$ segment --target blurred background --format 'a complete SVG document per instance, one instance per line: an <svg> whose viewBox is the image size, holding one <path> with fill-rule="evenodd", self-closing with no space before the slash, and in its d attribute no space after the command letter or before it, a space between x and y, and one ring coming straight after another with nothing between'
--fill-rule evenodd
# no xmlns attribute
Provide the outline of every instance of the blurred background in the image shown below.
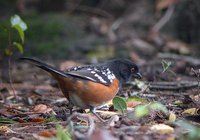
<svg viewBox="0 0 200 140"><path fill-rule="evenodd" d="M40 58L57 59L66 59L94 61L119 57L130 58L138 63L143 63L147 60L154 58L159 52L175 53L175 54L199 56L200 32L200 1L196 0L57 0L0 0L0 23L1 27L0 38L1 60L8 41L7 33L3 31L4 25L9 24L10 17L17 13L27 24L28 28L25 32L24 56L32 56Z"/></svg>

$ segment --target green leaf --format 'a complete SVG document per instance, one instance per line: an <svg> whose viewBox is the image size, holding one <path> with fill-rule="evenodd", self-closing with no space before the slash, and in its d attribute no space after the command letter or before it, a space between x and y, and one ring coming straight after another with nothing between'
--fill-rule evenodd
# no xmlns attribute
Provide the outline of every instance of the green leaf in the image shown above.
<svg viewBox="0 0 200 140"><path fill-rule="evenodd" d="M62 126L57 126L57 136L56 134L57 140L72 140L70 134L66 131L67 130L61 127Z"/></svg>
<svg viewBox="0 0 200 140"><path fill-rule="evenodd" d="M147 103L147 100L144 99L140 97L136 96L132 96L128 98L127 101L127 102L130 101L139 101L143 103Z"/></svg>
<svg viewBox="0 0 200 140"><path fill-rule="evenodd" d="M175 123L176 124L181 127L188 130L189 131L187 136L186 139L191 140L195 140L200 139L200 132L199 134L200 130L200 127L195 126L191 124L190 123L185 121L180 120Z"/></svg>
<svg viewBox="0 0 200 140"><path fill-rule="evenodd" d="M136 118L140 118L145 116L149 114L148 106L146 105L139 105L135 108L134 117Z"/></svg>
<svg viewBox="0 0 200 140"><path fill-rule="evenodd" d="M20 27L22 31L25 31L27 29L27 25L26 24L18 15L13 15L15 16L12 16L10 20L12 27L16 26L16 25Z"/></svg>
<svg viewBox="0 0 200 140"><path fill-rule="evenodd" d="M127 105L125 99L121 97L117 96L113 98L115 99L111 100L113 101L113 105L115 109L123 113L127 110Z"/></svg>
<svg viewBox="0 0 200 140"><path fill-rule="evenodd" d="M57 122L58 120L55 115L51 115L50 117L45 119L45 122Z"/></svg>
<svg viewBox="0 0 200 140"><path fill-rule="evenodd" d="M13 45L16 46L20 53L23 54L24 52L24 50L22 44L21 44L17 42L13 42Z"/></svg>
<svg viewBox="0 0 200 140"><path fill-rule="evenodd" d="M128 117L131 119L138 119L144 117L148 115L153 111L162 111L162 112L167 114L168 111L166 107L160 103L158 102L155 102L147 104L143 105L140 105L136 106L134 112L128 114Z"/></svg>
<svg viewBox="0 0 200 140"><path fill-rule="evenodd" d="M168 69L171 65L172 64L171 61L168 61L168 62L164 60L161 61L161 62L163 70L162 73L163 73L168 70Z"/></svg>
<svg viewBox="0 0 200 140"><path fill-rule="evenodd" d="M149 109L155 111L153 110L157 110L161 111L166 114L168 111L166 107L162 104L158 102L154 102L149 105Z"/></svg>
<svg viewBox="0 0 200 140"><path fill-rule="evenodd" d="M13 26L18 32L20 37L22 41L23 44L24 42L24 33L22 29L21 30L20 26L16 25L14 26Z"/></svg>
<svg viewBox="0 0 200 140"><path fill-rule="evenodd" d="M0 118L0 123L3 123L12 124L17 122L10 119L6 119Z"/></svg>
<svg viewBox="0 0 200 140"><path fill-rule="evenodd" d="M136 82L137 87L143 91L149 91L149 85L147 84L143 81L141 81L137 79L135 79L135 84Z"/></svg>
<svg viewBox="0 0 200 140"><path fill-rule="evenodd" d="M24 32L27 28L27 26L25 22L17 15L13 15L15 16L12 16L10 20L11 24L11 26L17 30L22 41L23 44L24 42Z"/></svg>

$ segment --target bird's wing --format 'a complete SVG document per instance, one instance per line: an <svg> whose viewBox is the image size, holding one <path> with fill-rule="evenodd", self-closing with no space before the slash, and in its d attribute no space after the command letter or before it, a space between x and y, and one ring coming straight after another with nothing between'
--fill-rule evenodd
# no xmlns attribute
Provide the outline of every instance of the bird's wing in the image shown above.
<svg viewBox="0 0 200 140"><path fill-rule="evenodd" d="M115 78L115 75L111 72L109 68L105 67L91 66L82 66L80 67L74 67L67 71L66 72L67 75L75 76L81 78L93 81L99 83L106 85L110 85Z"/></svg>

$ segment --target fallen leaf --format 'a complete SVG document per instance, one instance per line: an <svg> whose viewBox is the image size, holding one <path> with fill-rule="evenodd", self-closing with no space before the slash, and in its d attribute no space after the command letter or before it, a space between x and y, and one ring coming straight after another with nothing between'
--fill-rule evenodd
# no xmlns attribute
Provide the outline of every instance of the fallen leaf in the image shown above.
<svg viewBox="0 0 200 140"><path fill-rule="evenodd" d="M43 104L38 104L40 105L36 105L33 110L35 112L41 113L42 111L47 109L47 106Z"/></svg>
<svg viewBox="0 0 200 140"><path fill-rule="evenodd" d="M45 120L45 119L41 117L36 117L38 118L31 118L31 120L29 121L34 122L44 122Z"/></svg>
<svg viewBox="0 0 200 140"><path fill-rule="evenodd" d="M0 126L0 133L16 133L12 130L7 126Z"/></svg>
<svg viewBox="0 0 200 140"><path fill-rule="evenodd" d="M182 105L183 103L183 101L179 100L177 100L173 103L176 105Z"/></svg>
<svg viewBox="0 0 200 140"><path fill-rule="evenodd" d="M137 87L143 91L149 91L149 87L145 82L135 79L135 84L136 82Z"/></svg>
<svg viewBox="0 0 200 140"><path fill-rule="evenodd" d="M41 113L48 113L52 111L53 111L53 109L48 107L46 106L48 105L40 104L38 105L36 105L33 110L34 112Z"/></svg>
<svg viewBox="0 0 200 140"><path fill-rule="evenodd" d="M133 108L138 105L142 103L139 101L128 101L127 104L127 106Z"/></svg>
<svg viewBox="0 0 200 140"><path fill-rule="evenodd" d="M200 109L196 108L190 108L185 110L181 113L183 114L187 114L194 115L198 113L196 112Z"/></svg>
<svg viewBox="0 0 200 140"><path fill-rule="evenodd" d="M156 124L152 126L151 125L150 129L157 132L157 133L162 134L173 133L174 132L174 128L171 127L165 124Z"/></svg>
<svg viewBox="0 0 200 140"><path fill-rule="evenodd" d="M170 112L168 120L170 123L175 122L176 118L176 116L174 112Z"/></svg>
<svg viewBox="0 0 200 140"><path fill-rule="evenodd" d="M132 96L128 98L127 101L127 106L131 108L133 108L138 105L142 103L146 103L148 102L144 99L137 96Z"/></svg>
<svg viewBox="0 0 200 140"><path fill-rule="evenodd" d="M51 137L55 137L56 135L56 130L55 130L49 129L51 130L44 130L38 133L39 136L51 138Z"/></svg>

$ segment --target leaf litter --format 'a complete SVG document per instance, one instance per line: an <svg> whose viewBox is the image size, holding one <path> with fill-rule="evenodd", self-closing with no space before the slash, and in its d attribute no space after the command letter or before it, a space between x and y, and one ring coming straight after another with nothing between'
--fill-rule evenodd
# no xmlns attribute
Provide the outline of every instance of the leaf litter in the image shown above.
<svg viewBox="0 0 200 140"><path fill-rule="evenodd" d="M15 69L16 67L13 68L14 78L17 73L17 82L12 84L19 98L15 101L12 91L9 86L9 84L1 83L0 92L1 90L0 103L0 130L1 134L0 138L4 138L8 139L13 137L27 139L41 139L41 137L54 138L58 138L58 125L64 126L59 129L59 131L66 129L63 133L59 132L60 137L68 137L72 139L83 138L91 139L105 137L101 135L107 136L112 139L126 139L139 137L142 139L146 138L150 139L174 139L181 134L178 127L174 127L173 123L177 120L190 118L190 120L196 119L195 115L199 115L199 109L198 104L199 98L198 93L199 93L197 77L192 75L192 72L188 75L176 72L176 76L170 77L163 82L163 74L170 75L170 71L168 69L174 70L177 66L173 65L163 71L161 62L158 67L158 62L153 60L151 65L145 64L141 66L142 71L145 71L143 75L144 78L140 81L134 81L124 86L122 90L118 95L120 98L114 106L110 103L97 111L102 117L111 121L101 124L93 115L88 112L75 107L73 110L82 114L86 114L91 117L85 120L82 115L74 117L69 120L70 116L68 106L68 102L54 82L47 74L29 66L23 66L27 64L15 64L21 67L26 67L28 71ZM148 74L148 67L153 67L156 69L160 69L160 73L154 75L155 81L148 82L148 75L152 75L151 71ZM141 116L137 118L133 117L135 112L139 112ZM163 109L167 107L168 113L163 113ZM152 105L155 101L159 103L155 105ZM69 137L66 133L70 133ZM162 62L162 57L159 61Z"/></svg>

